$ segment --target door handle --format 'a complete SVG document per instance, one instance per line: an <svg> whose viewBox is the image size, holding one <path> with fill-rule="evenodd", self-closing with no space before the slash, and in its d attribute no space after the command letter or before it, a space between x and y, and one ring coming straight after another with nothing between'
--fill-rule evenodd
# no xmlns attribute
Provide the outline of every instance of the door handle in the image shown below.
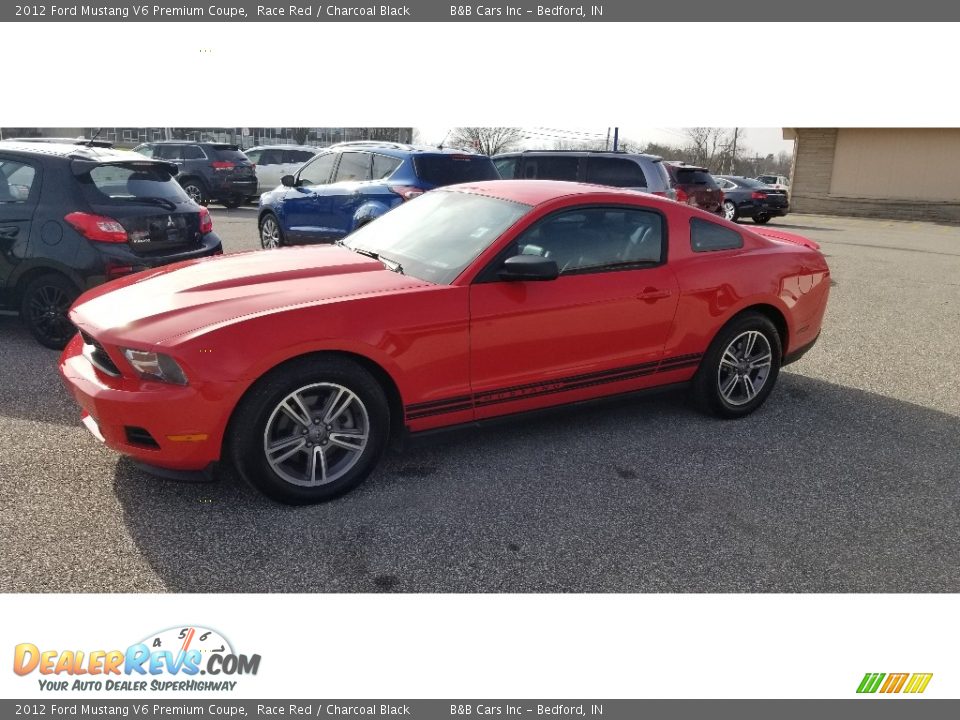
<svg viewBox="0 0 960 720"><path fill-rule="evenodd" d="M15 239L19 232L19 228L16 226L5 226L0 228L0 238L5 239Z"/></svg>
<svg viewBox="0 0 960 720"><path fill-rule="evenodd" d="M671 294L671 290L662 290L652 287L648 287L638 294L638 299L649 301L668 298Z"/></svg>

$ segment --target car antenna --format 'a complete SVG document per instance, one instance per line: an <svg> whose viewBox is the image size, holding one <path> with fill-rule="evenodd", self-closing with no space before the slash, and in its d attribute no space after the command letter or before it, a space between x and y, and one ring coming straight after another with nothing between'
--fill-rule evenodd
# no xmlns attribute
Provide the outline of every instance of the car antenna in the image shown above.
<svg viewBox="0 0 960 720"><path fill-rule="evenodd" d="M94 143L101 133L103 128L98 128L93 136L85 143L88 147L92 147Z"/></svg>
<svg viewBox="0 0 960 720"><path fill-rule="evenodd" d="M443 150L443 144L446 139L449 135L452 129L448 129L448 130L443 137L440 142L437 146L437 149L442 150Z"/></svg>

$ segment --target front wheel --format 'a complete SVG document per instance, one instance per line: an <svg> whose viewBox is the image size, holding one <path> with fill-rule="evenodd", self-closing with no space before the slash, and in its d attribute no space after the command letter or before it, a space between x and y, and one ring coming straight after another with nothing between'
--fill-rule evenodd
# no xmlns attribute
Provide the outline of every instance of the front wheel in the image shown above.
<svg viewBox="0 0 960 720"><path fill-rule="evenodd" d="M21 318L35 338L43 345L53 349L62 350L77 331L68 318L68 310L79 294L77 288L64 276L53 273L49 273L34 279L24 289L21 306Z"/></svg>
<svg viewBox="0 0 960 720"><path fill-rule="evenodd" d="M732 222L737 221L738 215L736 206L731 200L725 200L722 206L722 213L724 218Z"/></svg>
<svg viewBox="0 0 960 720"><path fill-rule="evenodd" d="M383 389L370 373L350 360L334 357L315 357L289 363L263 378L244 400L232 422L228 439L232 463L244 479L271 498L292 505L311 504L331 499L352 489L362 482L376 466L386 446L390 430L389 408Z"/></svg>
<svg viewBox="0 0 960 720"><path fill-rule="evenodd" d="M260 234L261 244L264 249L274 249L284 246L284 238L277 218L272 214L268 214L261 220L260 227Z"/></svg>
<svg viewBox="0 0 960 720"><path fill-rule="evenodd" d="M694 398L703 411L724 418L739 418L751 413L763 404L775 385L781 364L782 350L781 340L777 329L767 317L758 313L749 312L735 318L719 332L704 357L693 383Z"/></svg>

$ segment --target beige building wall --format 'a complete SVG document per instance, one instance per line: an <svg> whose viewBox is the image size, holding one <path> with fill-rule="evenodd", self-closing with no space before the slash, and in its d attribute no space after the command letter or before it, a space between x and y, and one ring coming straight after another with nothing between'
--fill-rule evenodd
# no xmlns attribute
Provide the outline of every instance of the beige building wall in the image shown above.
<svg viewBox="0 0 960 720"><path fill-rule="evenodd" d="M797 212L956 222L960 222L960 128L942 129L915 129L800 128L784 130L784 138L795 140L795 146L791 188L791 208Z"/></svg>

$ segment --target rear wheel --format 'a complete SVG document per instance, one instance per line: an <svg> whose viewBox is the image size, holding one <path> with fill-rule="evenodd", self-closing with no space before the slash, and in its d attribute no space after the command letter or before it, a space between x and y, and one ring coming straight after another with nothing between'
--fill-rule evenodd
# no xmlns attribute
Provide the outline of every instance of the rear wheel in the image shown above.
<svg viewBox="0 0 960 720"><path fill-rule="evenodd" d="M182 185L185 192L195 203L202 206L206 206L208 203L208 198L205 190L203 186L198 180L188 179Z"/></svg>
<svg viewBox="0 0 960 720"><path fill-rule="evenodd" d="M21 317L29 330L38 341L45 346L54 349L62 349L77 331L66 315L70 307L79 294L77 288L64 276L54 273L49 273L36 278L27 285L23 293L21 307Z"/></svg>
<svg viewBox="0 0 960 720"><path fill-rule="evenodd" d="M738 216L736 205L730 200L725 200L722 206L722 211L724 218L732 222L737 220Z"/></svg>
<svg viewBox="0 0 960 720"><path fill-rule="evenodd" d="M771 216L764 214L754 216L753 221L756 224L765 224L769 222L771 218Z"/></svg>
<svg viewBox="0 0 960 720"><path fill-rule="evenodd" d="M316 503L331 499L352 489L364 480L376 466L386 446L390 429L390 418L387 400L382 388L369 372L350 360L336 357L316 357L293 362L266 376L243 401L231 425L229 440L231 460L241 476L261 492L278 501L296 505Z"/></svg>
<svg viewBox="0 0 960 720"><path fill-rule="evenodd" d="M767 317L759 313L747 312L735 318L719 332L704 357L693 383L694 398L703 411L725 418L738 418L749 414L761 406L775 385L781 364L782 348L778 330Z"/></svg>
<svg viewBox="0 0 960 720"><path fill-rule="evenodd" d="M221 203L225 208L232 209L236 208L245 203L245 197L240 195L231 196L222 200Z"/></svg>
<svg viewBox="0 0 960 720"><path fill-rule="evenodd" d="M271 213L267 213L260 222L260 234L261 244L264 249L270 249L282 247L284 243L283 233L280 227L278 219Z"/></svg>

